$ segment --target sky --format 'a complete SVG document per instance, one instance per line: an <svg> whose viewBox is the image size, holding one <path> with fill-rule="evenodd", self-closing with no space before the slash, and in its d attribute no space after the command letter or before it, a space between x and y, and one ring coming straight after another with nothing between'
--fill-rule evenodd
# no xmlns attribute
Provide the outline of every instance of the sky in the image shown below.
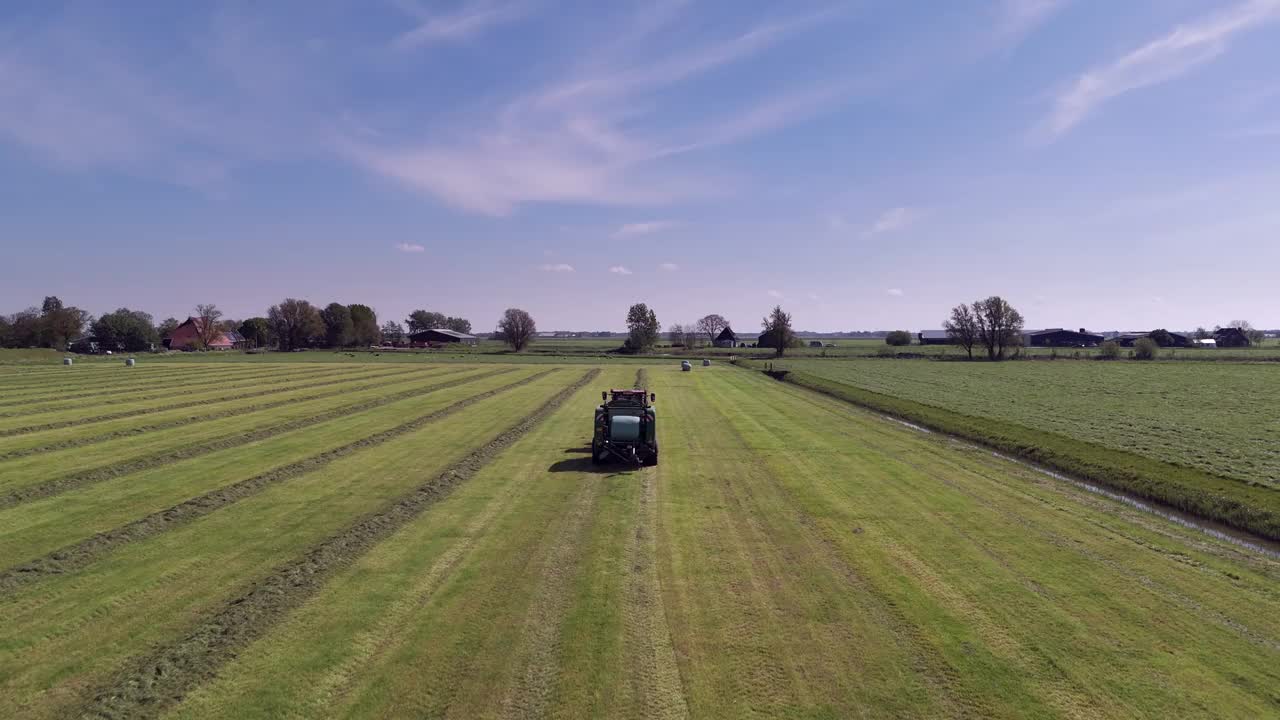
<svg viewBox="0 0 1280 720"><path fill-rule="evenodd" d="M477 331L490 329L507 306L528 309L542 329L621 329L630 303L647 302L665 326L717 312L748 333L775 303L792 313L796 328L819 331L938 328L953 305L999 293L1023 312L1028 327L1086 327L1094 330L1210 327L1243 318L1262 328L1280 324L1280 0L933 0L793 1L318 0L267 3L73 2L10 0L0 5L0 312L16 312L52 294L96 314L126 307L183 319L197 303L215 303L231 318L259 315L285 297L372 305L384 321L422 308L470 318Z"/></svg>

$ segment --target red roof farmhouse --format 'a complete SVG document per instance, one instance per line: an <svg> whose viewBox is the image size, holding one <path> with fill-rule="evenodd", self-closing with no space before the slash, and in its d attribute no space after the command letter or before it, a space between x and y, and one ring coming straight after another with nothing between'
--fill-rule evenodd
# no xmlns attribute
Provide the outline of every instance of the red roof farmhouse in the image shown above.
<svg viewBox="0 0 1280 720"><path fill-rule="evenodd" d="M203 318L188 317L186 321L175 328L163 341L165 347L172 350L199 350L201 331L203 327ZM213 350L230 350L243 344L243 340L238 333L227 331L219 331L209 344L208 349Z"/></svg>

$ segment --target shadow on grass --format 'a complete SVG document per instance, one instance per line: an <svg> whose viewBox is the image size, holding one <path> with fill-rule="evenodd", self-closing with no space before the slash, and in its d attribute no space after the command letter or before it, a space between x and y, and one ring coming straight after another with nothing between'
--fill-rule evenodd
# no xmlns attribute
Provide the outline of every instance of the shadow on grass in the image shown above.
<svg viewBox="0 0 1280 720"><path fill-rule="evenodd" d="M549 466L548 471L552 473L569 472L576 472L600 474L612 474L640 469L641 466L629 464L612 458L600 464L592 463L590 456L560 460Z"/></svg>

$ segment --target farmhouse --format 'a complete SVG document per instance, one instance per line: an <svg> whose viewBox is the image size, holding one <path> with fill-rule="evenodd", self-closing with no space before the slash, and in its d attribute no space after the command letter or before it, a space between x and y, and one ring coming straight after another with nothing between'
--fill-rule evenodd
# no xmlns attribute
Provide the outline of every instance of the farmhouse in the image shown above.
<svg viewBox="0 0 1280 720"><path fill-rule="evenodd" d="M1237 327L1218 328L1214 334L1214 339L1217 347L1246 347L1251 344L1249 339L1242 329Z"/></svg>
<svg viewBox="0 0 1280 720"><path fill-rule="evenodd" d="M952 344L953 342L945 330L926 330L918 332L918 340L921 345L937 345Z"/></svg>
<svg viewBox="0 0 1280 720"><path fill-rule="evenodd" d="M458 343L474 346L479 341L476 336L451 330L437 328L414 333L409 336L411 345L419 347L431 344Z"/></svg>
<svg viewBox="0 0 1280 720"><path fill-rule="evenodd" d="M188 317L186 321L175 328L163 341L164 348L174 350L195 350L199 348L203 325L203 318ZM210 340L207 350L229 350L244 346L244 338L234 331L220 331Z"/></svg>
<svg viewBox="0 0 1280 720"><path fill-rule="evenodd" d="M1023 342L1025 346L1034 347L1094 347L1104 340L1102 335L1089 333L1083 328L1077 331L1060 328L1050 328L1050 329L1027 331L1023 333Z"/></svg>
<svg viewBox="0 0 1280 720"><path fill-rule="evenodd" d="M736 346L738 342L738 338L730 327L725 327L718 336L714 339L713 344L715 347L726 348L732 348Z"/></svg>

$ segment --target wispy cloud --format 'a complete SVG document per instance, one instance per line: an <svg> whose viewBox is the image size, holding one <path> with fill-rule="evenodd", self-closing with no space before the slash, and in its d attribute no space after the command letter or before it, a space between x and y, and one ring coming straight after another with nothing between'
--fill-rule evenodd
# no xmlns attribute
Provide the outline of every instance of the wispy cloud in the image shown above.
<svg viewBox="0 0 1280 720"><path fill-rule="evenodd" d="M619 227L614 233L614 237L622 237L644 235L660 232L675 227L678 223L668 220L657 220L642 222L625 224Z"/></svg>
<svg viewBox="0 0 1280 720"><path fill-rule="evenodd" d="M771 289L767 291L768 295L776 299L781 299L785 296L781 292L775 289Z"/></svg>
<svg viewBox="0 0 1280 720"><path fill-rule="evenodd" d="M1225 52L1234 36L1280 18L1280 0L1248 0L1185 25L1180 25L1168 34L1132 51L1109 64L1095 68L1081 75L1067 88L1055 97L1052 110L1039 129L1039 134L1054 140L1083 121L1103 103L1129 92L1169 81L1200 65L1210 61Z"/></svg>
<svg viewBox="0 0 1280 720"><path fill-rule="evenodd" d="M394 246L398 251L409 253L421 253L425 251L425 247L420 244L401 242Z"/></svg>
<svg viewBox="0 0 1280 720"><path fill-rule="evenodd" d="M663 271L669 272L673 272L677 271L681 268L678 264L671 262L664 262L659 265L659 269Z"/></svg>
<svg viewBox="0 0 1280 720"><path fill-rule="evenodd" d="M574 267L566 263L558 263L554 264L544 264L540 266L540 270L547 272L574 272Z"/></svg>
<svg viewBox="0 0 1280 720"><path fill-rule="evenodd" d="M997 10L996 33L998 37L1007 43L1017 43L1045 23L1068 4L1069 0L1000 0Z"/></svg>
<svg viewBox="0 0 1280 720"><path fill-rule="evenodd" d="M489 0L469 0L449 14L434 14L408 2L400 3L402 8L416 17L418 23L416 27L397 36L393 42L394 47L402 50L416 48L438 42L464 40L497 25L521 19L530 12L530 4L525 2L496 2Z"/></svg>
<svg viewBox="0 0 1280 720"><path fill-rule="evenodd" d="M676 157L705 148L739 142L782 127L834 105L848 86L845 80L784 89L739 103L708 105L691 114L671 90L692 79L760 54L830 20L831 10L762 23L741 33L709 38L685 32L664 32L679 21L685 2L645 6L634 19L618 22L619 31L564 54L575 59L544 83L464 112L451 127L435 127L418 139L402 137L388 140L348 137L337 143L344 154L358 165L464 210L502 216L527 203L549 203L624 206L661 206L725 194L733 183L693 164L675 162Z"/></svg>
<svg viewBox="0 0 1280 720"><path fill-rule="evenodd" d="M895 297L901 297L905 294L903 290L899 288L891 288L886 291L888 295Z"/></svg>
<svg viewBox="0 0 1280 720"><path fill-rule="evenodd" d="M609 268L609 272L616 274L627 275L633 274L632 271L624 266L616 265Z"/></svg>
<svg viewBox="0 0 1280 720"><path fill-rule="evenodd" d="M916 223L923 215L923 211L915 208L905 207L896 207L885 211L881 215L869 230L869 234L879 234L902 230Z"/></svg>

